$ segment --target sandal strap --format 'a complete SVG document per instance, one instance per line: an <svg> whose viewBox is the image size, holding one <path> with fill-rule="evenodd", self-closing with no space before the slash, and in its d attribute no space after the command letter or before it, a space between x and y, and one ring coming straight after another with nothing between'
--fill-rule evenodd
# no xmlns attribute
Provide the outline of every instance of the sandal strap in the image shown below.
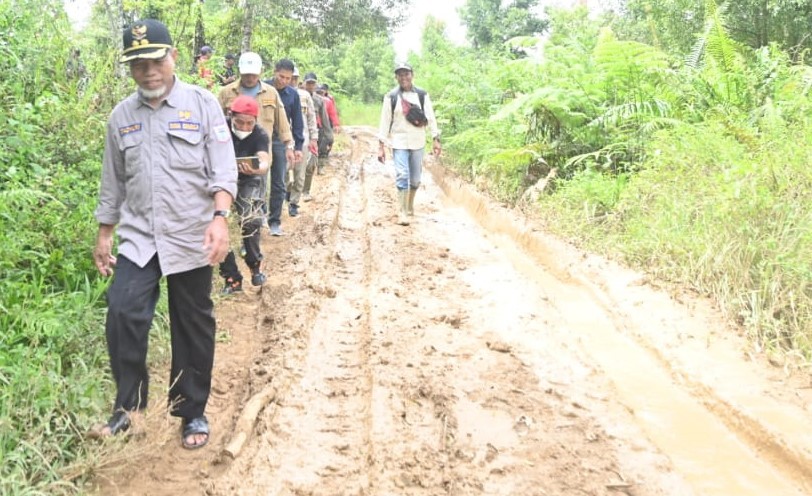
<svg viewBox="0 0 812 496"><path fill-rule="evenodd" d="M110 433L114 435L118 433L127 431L131 425L130 420L129 412L122 410L116 410L110 418L107 423L107 427L110 429Z"/></svg>
<svg viewBox="0 0 812 496"><path fill-rule="evenodd" d="M200 416L202 417L197 417L190 420L186 420L183 425L183 436L185 437L196 434L204 434L208 435L210 432L209 425L206 416Z"/></svg>

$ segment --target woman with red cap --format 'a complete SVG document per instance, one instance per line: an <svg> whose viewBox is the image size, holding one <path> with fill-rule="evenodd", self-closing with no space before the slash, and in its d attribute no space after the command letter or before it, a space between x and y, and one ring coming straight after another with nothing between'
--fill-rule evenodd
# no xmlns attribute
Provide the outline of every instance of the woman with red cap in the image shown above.
<svg viewBox="0 0 812 496"><path fill-rule="evenodd" d="M261 269L262 255L260 249L260 236L264 215L265 184L263 179L269 168L269 136L262 127L257 124L259 109L257 101L250 96L242 95L234 99L229 108L230 114L228 121L239 172L238 179L238 193L234 206L242 231L244 259L251 272L251 281L253 286L260 286L267 280ZM225 278L224 294L231 294L242 290L242 275L237 265L234 252L232 249L220 265L220 275Z"/></svg>

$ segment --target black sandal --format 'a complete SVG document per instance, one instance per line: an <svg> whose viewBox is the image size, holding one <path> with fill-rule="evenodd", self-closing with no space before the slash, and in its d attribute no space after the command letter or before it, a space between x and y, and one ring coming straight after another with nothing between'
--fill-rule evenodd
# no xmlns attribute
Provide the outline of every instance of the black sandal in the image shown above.
<svg viewBox="0 0 812 496"><path fill-rule="evenodd" d="M92 428L86 435L90 438L102 438L115 435L126 432L130 428L131 424L129 412L122 410L118 410L112 414L107 423L98 425ZM102 432L104 428L109 428L109 433L104 433Z"/></svg>
<svg viewBox="0 0 812 496"><path fill-rule="evenodd" d="M116 434L125 432L129 429L131 425L129 412L122 410L117 410L111 417L107 422L107 426L110 430L111 435L116 435Z"/></svg>
<svg viewBox="0 0 812 496"><path fill-rule="evenodd" d="M208 422L206 416L203 416L192 419L184 419L184 422L182 426L182 439L181 439L183 447L187 449L196 449L201 448L207 444L209 440L209 435L210 431ZM186 438L196 434L205 434L206 436L205 440L201 443L197 444L193 444L187 443Z"/></svg>

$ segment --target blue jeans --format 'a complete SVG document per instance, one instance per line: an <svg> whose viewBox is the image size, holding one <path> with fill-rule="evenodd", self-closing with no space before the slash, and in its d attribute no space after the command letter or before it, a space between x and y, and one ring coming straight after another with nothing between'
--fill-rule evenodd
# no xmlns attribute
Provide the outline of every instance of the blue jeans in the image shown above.
<svg viewBox="0 0 812 496"><path fill-rule="evenodd" d="M287 173L286 146L283 142L277 140L273 140L272 147L271 184L270 191L268 221L270 225L280 225L282 208L286 194L286 177Z"/></svg>
<svg viewBox="0 0 812 496"><path fill-rule="evenodd" d="M422 148L417 150L397 149L393 149L393 156L396 173L396 186L398 190L414 189L418 189L421 182L422 170L422 165L424 150Z"/></svg>

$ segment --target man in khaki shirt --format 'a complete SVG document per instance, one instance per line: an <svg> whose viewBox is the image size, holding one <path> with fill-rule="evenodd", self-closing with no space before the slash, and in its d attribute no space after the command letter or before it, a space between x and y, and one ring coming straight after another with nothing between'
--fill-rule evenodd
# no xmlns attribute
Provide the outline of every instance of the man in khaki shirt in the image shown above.
<svg viewBox="0 0 812 496"><path fill-rule="evenodd" d="M160 293L160 279L165 276L167 281L172 348L171 383L169 394L171 414L182 419L181 445L189 449L201 448L209 441L209 426L204 413L210 392L216 328L211 297L212 266L223 261L229 249L227 215L237 190L237 167L229 131L217 101L207 90L181 82L174 75L178 55L165 24L149 19L138 21L123 31L124 49L120 62L129 64L130 72L139 89L116 106L107 125L99 201L95 214L100 226L93 255L97 270L106 277L116 272L107 293L106 338L117 391L112 418L93 433L104 437L129 429L132 414L147 407L149 377L146 361L148 335ZM112 256L116 226L119 239L118 256Z"/></svg>
<svg viewBox="0 0 812 496"><path fill-rule="evenodd" d="M294 163L294 142L289 120L278 92L274 87L260 80L260 76L262 72L262 61L260 56L253 52L247 52L240 55L239 63L240 79L220 89L218 97L223 113L227 114L231 104L238 95L247 95L256 99L260 107L258 123L268 134L273 140L274 136L285 145L285 158L289 166ZM266 192L268 179L266 176L263 182L263 198L267 196ZM282 194L284 194L284 178L282 184ZM273 153L271 148L268 153ZM273 170L274 163L270 166Z"/></svg>
<svg viewBox="0 0 812 496"><path fill-rule="evenodd" d="M306 172L310 162L311 154L317 153L318 135L318 130L314 105L311 95L304 89L298 87L299 79L299 73L297 68L294 68L293 76L291 82L291 87L295 88L299 95L301 110L303 117L304 126L303 130L304 138L304 145L302 149L302 160L294 165L293 178L288 181L288 191L290 195L290 204L298 206L300 198L304 201L310 201L310 193L304 193L304 188L306 177Z"/></svg>

